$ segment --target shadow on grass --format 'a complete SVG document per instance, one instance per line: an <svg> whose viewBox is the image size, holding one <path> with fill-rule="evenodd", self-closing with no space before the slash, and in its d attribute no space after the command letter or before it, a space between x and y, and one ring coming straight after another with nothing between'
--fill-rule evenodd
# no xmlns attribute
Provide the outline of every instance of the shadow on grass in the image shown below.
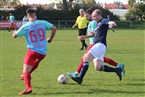
<svg viewBox="0 0 145 97"><path fill-rule="evenodd" d="M75 91L67 92L69 91L57 92L46 92L38 94L36 93L31 94L34 95L46 95L44 96L49 95L49 96L53 95L57 95L55 96L60 95L75 95L88 94L92 94L97 93L99 95L100 93L100 95L105 93L109 93L114 94L115 92L115 95L118 94L120 95L123 94L127 95L125 94L132 95L136 94L139 95L144 95L145 93L145 91L135 90L137 91L131 91L123 90L125 91L121 90L115 90L101 89L95 88L97 89L90 89L82 91L77 90L79 91Z"/></svg>
<svg viewBox="0 0 145 97"><path fill-rule="evenodd" d="M114 88L114 90L108 89L107 88L105 89L95 88L97 89L89 89L89 86L91 85L87 84L88 85L84 84L79 86L83 86L81 87L86 86L83 88L87 88L88 89L80 90L78 89L77 91L76 89L72 91L72 88L71 91L63 91L57 92L53 91L55 92L50 91L41 93L36 93L34 92L30 95L39 95L37 96L42 95L48 96L46 95L52 96L57 95L55 96L64 95L79 95L96 94L97 92L97 95L101 95L107 93L113 94L117 95L115 94L122 95L143 95L143 96L145 95L145 91L143 90L137 90L131 91L133 90L128 90L124 89L126 90L121 89L121 90ZM121 86L133 86L144 87L145 85L145 83L142 83L142 81L144 82L145 80L143 79L135 79L135 80L139 81L137 80L141 81L141 83L137 82L133 83L129 83L121 84ZM75 85L75 86L79 84L76 83L67 83L69 84L65 84L69 86L70 84L70 86ZM35 88L46 89L42 87L41 87L37 87ZM113 86L111 85L110 85L108 86Z"/></svg>
<svg viewBox="0 0 145 97"><path fill-rule="evenodd" d="M115 94L113 93L118 94L116 93L121 94L131 94L129 95L133 94L137 94L144 95L145 93L145 91L128 91L124 90L126 91L119 90L121 91L116 90L112 90L102 89L90 89L89 91L79 92L79 89L78 92L72 92L74 91L70 92L65 92L67 91L61 92L52 92L54 93L50 92L52 93L49 92L45 93L47 92L39 94L35 93L31 94L34 95L50 95L48 96L53 95L74 95L79 94L77 95L84 94L95 94L93 93L101 94L108 93Z"/></svg>

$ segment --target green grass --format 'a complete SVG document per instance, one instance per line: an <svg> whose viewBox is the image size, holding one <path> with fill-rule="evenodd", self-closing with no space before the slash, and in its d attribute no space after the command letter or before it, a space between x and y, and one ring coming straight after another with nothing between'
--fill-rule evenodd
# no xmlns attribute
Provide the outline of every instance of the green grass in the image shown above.
<svg viewBox="0 0 145 97"><path fill-rule="evenodd" d="M144 50L145 40L144 38L145 30L126 30L117 29L115 34L109 31L108 36L108 44L107 51L105 56L111 58L120 63L125 63L126 76L124 76L122 81L119 81L118 77L113 73L107 73L96 71L95 72L93 64L91 61L89 69L85 77L82 85L78 85L69 78L68 84L64 85L60 85L57 81L57 77L61 74L65 74L69 71L75 71L79 62L80 58L85 51L78 51L81 46L80 42L77 39L77 34L78 36L77 30L58 30L55 38L53 42L49 45L49 49L46 58L40 63L39 67L32 75L32 79L33 93L27 96L32 97L89 97L145 97L145 72L144 55L145 57ZM22 63L27 49L26 48L25 38L13 39L12 36L12 32L9 32L2 30L0 32L0 51L1 49L0 56L0 68L1 76L0 74L1 89L0 93L1 97L22 97L17 94L24 89L23 81L19 81L19 76L22 72ZM87 41L88 44L88 40Z"/></svg>

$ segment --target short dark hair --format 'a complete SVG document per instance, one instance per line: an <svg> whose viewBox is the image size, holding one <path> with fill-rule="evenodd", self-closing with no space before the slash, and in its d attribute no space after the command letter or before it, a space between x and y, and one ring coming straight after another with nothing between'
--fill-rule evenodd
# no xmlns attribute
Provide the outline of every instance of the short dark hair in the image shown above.
<svg viewBox="0 0 145 97"><path fill-rule="evenodd" d="M93 11L91 9L87 9L85 12L85 13L92 14Z"/></svg>
<svg viewBox="0 0 145 97"><path fill-rule="evenodd" d="M32 8L28 8L26 11L27 14L31 15L37 12Z"/></svg>
<svg viewBox="0 0 145 97"><path fill-rule="evenodd" d="M92 13L96 8L97 7L92 7L88 9L85 11L85 13L92 14Z"/></svg>
<svg viewBox="0 0 145 97"><path fill-rule="evenodd" d="M102 16L102 11L98 9L95 10L97 14Z"/></svg>

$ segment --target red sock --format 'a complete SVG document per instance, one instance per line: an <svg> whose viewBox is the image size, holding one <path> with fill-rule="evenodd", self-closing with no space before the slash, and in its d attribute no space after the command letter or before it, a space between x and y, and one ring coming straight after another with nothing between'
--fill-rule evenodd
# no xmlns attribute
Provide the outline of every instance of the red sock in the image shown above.
<svg viewBox="0 0 145 97"><path fill-rule="evenodd" d="M104 62L109 64L110 65L117 67L117 65L118 63L113 60L109 58L105 58L104 56Z"/></svg>
<svg viewBox="0 0 145 97"><path fill-rule="evenodd" d="M80 63L77 69L77 71L79 74L83 65L83 58L81 58Z"/></svg>
<svg viewBox="0 0 145 97"><path fill-rule="evenodd" d="M25 87L28 88L26 89L31 88L31 75L29 71L25 71L24 74L24 81Z"/></svg>

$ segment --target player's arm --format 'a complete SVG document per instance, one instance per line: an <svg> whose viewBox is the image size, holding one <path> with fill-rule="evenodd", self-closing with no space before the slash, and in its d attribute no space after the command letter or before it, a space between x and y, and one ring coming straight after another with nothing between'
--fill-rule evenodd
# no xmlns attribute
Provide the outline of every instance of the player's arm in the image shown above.
<svg viewBox="0 0 145 97"><path fill-rule="evenodd" d="M86 38L94 37L95 33L93 31L91 34L83 36L78 36L78 39L83 40Z"/></svg>
<svg viewBox="0 0 145 97"><path fill-rule="evenodd" d="M95 31L97 25L96 21L92 21L90 24L91 28L90 33L88 35L84 36L77 37L81 40L85 40L83 39L88 38L94 37L95 33L94 31Z"/></svg>
<svg viewBox="0 0 145 97"><path fill-rule="evenodd" d="M79 17L77 17L77 19L75 23L72 27L72 28L76 28L74 27L78 26Z"/></svg>
<svg viewBox="0 0 145 97"><path fill-rule="evenodd" d="M52 42L53 39L55 35L57 28L54 26L52 26L51 31L51 35L50 36L47 40L48 43Z"/></svg>
<svg viewBox="0 0 145 97"><path fill-rule="evenodd" d="M15 38L20 37L24 35L25 35L26 31L25 33L24 26L21 26L18 30L14 30L12 37Z"/></svg>
<svg viewBox="0 0 145 97"><path fill-rule="evenodd" d="M71 27L74 28L79 24L76 23Z"/></svg>
<svg viewBox="0 0 145 97"><path fill-rule="evenodd" d="M109 26L114 27L118 25L113 21L109 21L108 24Z"/></svg>
<svg viewBox="0 0 145 97"><path fill-rule="evenodd" d="M110 21L108 22L109 28L110 29L114 32L116 31L112 28L118 25L113 21Z"/></svg>

